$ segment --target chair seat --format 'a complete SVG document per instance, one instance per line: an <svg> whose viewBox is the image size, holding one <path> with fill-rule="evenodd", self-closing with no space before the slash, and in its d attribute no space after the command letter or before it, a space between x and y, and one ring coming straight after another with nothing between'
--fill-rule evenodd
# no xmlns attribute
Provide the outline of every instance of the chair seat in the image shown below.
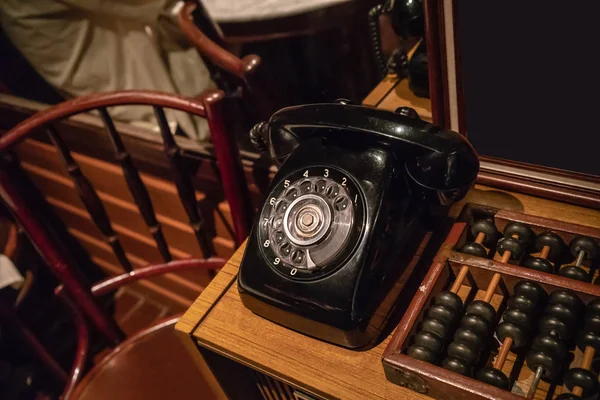
<svg viewBox="0 0 600 400"><path fill-rule="evenodd" d="M189 354L183 346L174 329L178 317L173 317L140 332L128 338L88 372L75 389L72 398L85 400L106 399L118 400L151 399L215 399L214 395Z"/></svg>

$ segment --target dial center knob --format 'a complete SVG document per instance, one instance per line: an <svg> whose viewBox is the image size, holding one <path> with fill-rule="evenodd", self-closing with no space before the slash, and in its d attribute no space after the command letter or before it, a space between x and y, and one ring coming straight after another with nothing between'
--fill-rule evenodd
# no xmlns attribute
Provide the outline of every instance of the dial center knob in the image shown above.
<svg viewBox="0 0 600 400"><path fill-rule="evenodd" d="M291 203L286 211L283 224L286 235L295 245L307 246L315 243L322 239L327 233L331 224L331 209L325 200L320 196L311 194L307 194L299 197Z"/></svg>

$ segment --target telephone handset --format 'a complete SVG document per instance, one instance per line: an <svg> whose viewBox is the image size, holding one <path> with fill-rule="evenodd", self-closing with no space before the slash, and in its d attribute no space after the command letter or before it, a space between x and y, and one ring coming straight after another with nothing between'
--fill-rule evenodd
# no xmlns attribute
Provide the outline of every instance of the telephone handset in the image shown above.
<svg viewBox="0 0 600 400"><path fill-rule="evenodd" d="M394 112L340 102L289 107L274 114L268 123L257 124L251 133L251 139L266 151L279 167L266 200L253 226L238 276L238 285L243 303L252 311L280 324L312 336L350 348L363 347L373 340L373 330L367 328L386 294L389 281L407 266L396 263L412 234L430 210L449 205L462 198L474 183L479 167L477 155L465 138L454 132L443 130L420 119L414 110L404 107Z"/></svg>

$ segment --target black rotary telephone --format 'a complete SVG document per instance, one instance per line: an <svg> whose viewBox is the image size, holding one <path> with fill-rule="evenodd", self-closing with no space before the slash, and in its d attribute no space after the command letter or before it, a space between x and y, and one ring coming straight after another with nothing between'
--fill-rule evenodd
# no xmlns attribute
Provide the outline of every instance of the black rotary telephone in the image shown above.
<svg viewBox="0 0 600 400"><path fill-rule="evenodd" d="M260 123L252 129L251 138L265 149L280 168L269 189L268 197L253 225L238 276L238 284L243 304L257 314L302 333L350 348L364 347L374 340L373 329L366 329L381 302L386 280L407 266L397 264L398 257L415 228L430 210L450 205L463 197L475 181L479 166L477 155L465 138L455 132L443 130L420 119L414 110L402 107L395 112L349 104L346 100L330 104L316 104L286 108L274 114L268 123Z"/></svg>

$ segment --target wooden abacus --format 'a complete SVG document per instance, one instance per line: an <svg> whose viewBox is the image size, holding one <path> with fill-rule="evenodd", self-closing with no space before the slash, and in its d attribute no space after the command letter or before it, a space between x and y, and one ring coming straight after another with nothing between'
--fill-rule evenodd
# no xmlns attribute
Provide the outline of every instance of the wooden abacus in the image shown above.
<svg viewBox="0 0 600 400"><path fill-rule="evenodd" d="M591 282L600 282L596 264L600 239L600 230L588 227L476 205L468 204L453 226L398 326L383 356L383 365L388 380L436 398L498 398L503 399L536 398L579 398L582 392L569 377L575 373L583 374L577 368L589 369L592 339L578 340L580 334L593 335L600 343L600 325L588 318L585 326L576 326L583 318L587 304L594 309L586 313L596 316L595 301L600 299L600 286ZM563 269L572 266L570 273L560 273ZM503 234L499 241L490 240Z"/></svg>

